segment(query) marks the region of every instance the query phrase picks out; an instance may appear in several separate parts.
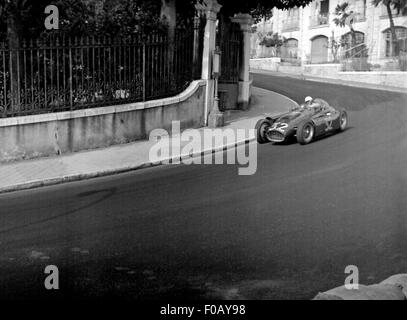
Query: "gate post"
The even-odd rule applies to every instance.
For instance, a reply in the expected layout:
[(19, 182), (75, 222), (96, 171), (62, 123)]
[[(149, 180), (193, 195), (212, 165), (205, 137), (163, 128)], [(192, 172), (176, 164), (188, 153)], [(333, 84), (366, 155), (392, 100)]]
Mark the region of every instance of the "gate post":
[(238, 23), (240, 25), (243, 36), (243, 55), (241, 60), (239, 84), (238, 104), (239, 108), (244, 110), (248, 108), (251, 94), (250, 91), (250, 71), (249, 66), (250, 62), (251, 42), (251, 26), (253, 23), (252, 15), (248, 14), (244, 14), (240, 13), (231, 18), (232, 22)]
[(202, 63), (202, 79), (206, 81), (205, 106), (205, 110), (204, 114), (205, 120), (205, 126), (210, 125), (211, 127), (222, 126), (223, 124), (223, 114), (218, 110), (214, 110), (214, 80), (212, 76), (212, 57), (216, 44), (216, 26), (217, 16), (222, 6), (215, 0), (205, 0), (201, 3), (196, 4), (197, 11), (206, 14), (206, 23), (204, 39), (204, 43)]

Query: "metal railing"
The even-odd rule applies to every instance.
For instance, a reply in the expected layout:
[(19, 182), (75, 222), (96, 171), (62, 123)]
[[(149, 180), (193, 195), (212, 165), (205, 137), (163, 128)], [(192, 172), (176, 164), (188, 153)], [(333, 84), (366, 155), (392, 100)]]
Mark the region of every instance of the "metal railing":
[(359, 44), (353, 47), (343, 51), (341, 55), (339, 60), (342, 65), (342, 71), (407, 71), (407, 53), (402, 51), (399, 55), (392, 57), (381, 58), (372, 60), (369, 58), (375, 45), (374, 41), (369, 47), (365, 43)]
[(310, 27), (315, 27), (329, 24), (329, 13), (320, 13), (316, 15), (310, 17)]
[(341, 52), (341, 58), (344, 59), (351, 58), (359, 56), (363, 54), (368, 54), (369, 52), (369, 50), (366, 44), (363, 42), (364, 43), (360, 43), (352, 47), (345, 49), (344, 48)]
[(222, 53), (221, 66), (221, 74), (219, 79), (219, 83), (238, 83), (239, 79), (241, 59), (241, 55), (243, 36), (239, 24), (235, 23), (231, 23), (228, 29), (224, 32), (219, 31), (219, 35), (216, 40), (217, 44), (220, 48)]
[(9, 117), (81, 109), (110, 105), (143, 101), (176, 95), (185, 89), (198, 72), (193, 72), (193, 33), (185, 34), (178, 32), (172, 42), (164, 35), (135, 36), (127, 38), (77, 38), (73, 39), (59, 38), (31, 41), (24, 41), (19, 49), (13, 51), (4, 43), (0, 43), (0, 117)]

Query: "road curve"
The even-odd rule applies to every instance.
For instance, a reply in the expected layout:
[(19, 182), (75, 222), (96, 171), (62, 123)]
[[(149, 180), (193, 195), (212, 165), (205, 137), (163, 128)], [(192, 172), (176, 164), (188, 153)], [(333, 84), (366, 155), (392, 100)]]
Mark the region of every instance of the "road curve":
[[(207, 165), (203, 166), (165, 166), (115, 176), (15, 193), (0, 195), (0, 298), (25, 298), (46, 299), (114, 297), (129, 299), (239, 299), (310, 299), (318, 293), (343, 284), (345, 277), (344, 270), (347, 265), (359, 266), (361, 283), (370, 284), (407, 270), (407, 94), (357, 88), (265, 75), (254, 75), (254, 85), (283, 94), (299, 102), (307, 95), (324, 98), (331, 103), (349, 109), (351, 127), (345, 132), (302, 147), (296, 144), (280, 145), (263, 145), (258, 147), (258, 170), (254, 176), (238, 176), (236, 166)], [(47, 292), (43, 286), (45, 265), (59, 266), (61, 291)]]

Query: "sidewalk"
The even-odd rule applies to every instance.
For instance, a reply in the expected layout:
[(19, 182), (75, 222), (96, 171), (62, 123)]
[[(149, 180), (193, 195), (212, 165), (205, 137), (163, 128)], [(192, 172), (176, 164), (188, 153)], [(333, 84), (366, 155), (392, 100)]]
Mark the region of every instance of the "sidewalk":
[(258, 69), (251, 69), (249, 73), (256, 74), (264, 74), (273, 76), (288, 77), (303, 80), (319, 82), (348, 86), (363, 88), (376, 90), (391, 91), (391, 92), (406, 93), (407, 91), (406, 89), (398, 87), (371, 84), (367, 83), (351, 81), (346, 81), (330, 78), (312, 76), (301, 74), (296, 74), (273, 71)]
[[(4, 164), (0, 164), (0, 193), (15, 191), (80, 180), (126, 172), (158, 165), (149, 161), (149, 151), (156, 142), (145, 140), (123, 145), (53, 157), (30, 160)], [(281, 95), (263, 89), (253, 88), (252, 106), (248, 111), (230, 111), (226, 113), (226, 126), (222, 129), (246, 129), (246, 138), (228, 145), (224, 144), (214, 144), (211, 149), (203, 149), (192, 156), (199, 156), (209, 154), (238, 146), (256, 140), (252, 131), (249, 135), (249, 130), (254, 128), (256, 123), (265, 113), (278, 114), (286, 111), (293, 106), (295, 102)], [(176, 154), (169, 157), (168, 161), (190, 158), (192, 154)], [(202, 137), (204, 128), (199, 129)], [(179, 139), (179, 136), (174, 136), (170, 139)]]

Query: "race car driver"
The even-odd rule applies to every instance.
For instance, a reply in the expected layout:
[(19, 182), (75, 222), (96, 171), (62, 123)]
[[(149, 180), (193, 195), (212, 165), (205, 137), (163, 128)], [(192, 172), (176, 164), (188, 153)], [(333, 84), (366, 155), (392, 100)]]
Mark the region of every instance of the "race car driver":
[(304, 108), (308, 108), (313, 110), (316, 112), (314, 113), (325, 112), (334, 112), (335, 110), (335, 108), (331, 107), (328, 102), (322, 99), (318, 98), (314, 99), (310, 96), (307, 96), (305, 99), (305, 103)]

